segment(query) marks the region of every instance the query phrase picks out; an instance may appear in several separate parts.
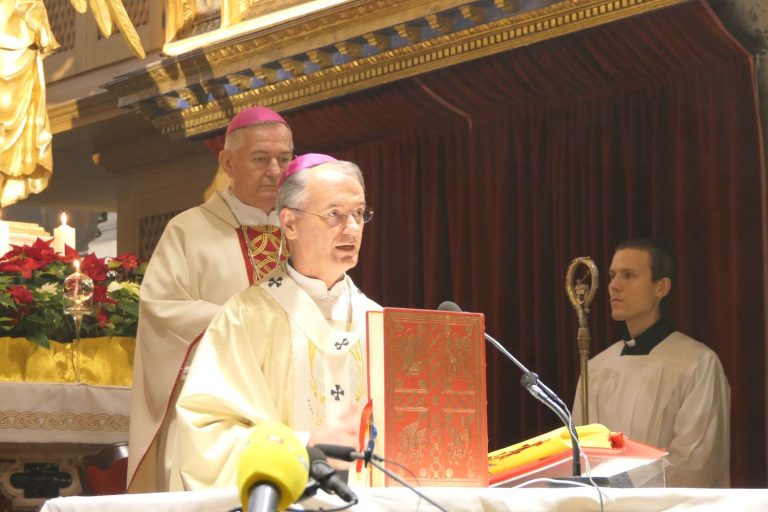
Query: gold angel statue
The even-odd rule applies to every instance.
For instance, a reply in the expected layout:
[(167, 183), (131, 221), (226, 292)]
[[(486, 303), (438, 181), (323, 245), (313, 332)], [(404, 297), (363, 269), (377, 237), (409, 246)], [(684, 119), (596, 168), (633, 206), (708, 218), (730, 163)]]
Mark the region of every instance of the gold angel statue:
[(129, 17), (123, 4), (123, 0), (70, 0), (70, 2), (77, 12), (84, 13), (88, 10), (89, 5), (100, 31), (104, 37), (109, 37), (112, 35), (114, 26), (118, 27), (122, 36), (135, 55), (140, 59), (144, 59), (146, 55), (135, 28)]
[[(47, 187), (52, 171), (51, 141), (52, 137), (46, 107), (45, 82), (42, 59), (53, 52), (59, 45), (52, 32), (43, 0), (0, 0), (0, 207), (11, 205), (33, 193), (39, 193)], [(80, 13), (86, 12), (89, 6), (103, 35), (108, 38), (116, 25), (136, 56), (142, 59), (146, 56), (137, 33), (121, 0), (69, 0), (73, 7)]]

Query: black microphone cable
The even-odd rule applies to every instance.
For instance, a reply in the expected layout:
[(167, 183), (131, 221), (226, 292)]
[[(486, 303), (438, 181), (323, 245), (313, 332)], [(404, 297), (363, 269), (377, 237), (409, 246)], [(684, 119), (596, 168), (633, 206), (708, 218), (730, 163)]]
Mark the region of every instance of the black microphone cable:
[(356, 460), (366, 460), (366, 462), (384, 473), (388, 476), (413, 492), (421, 499), (426, 501), (442, 512), (448, 512), (447, 510), (407, 482), (401, 477), (380, 463), (392, 464), (397, 466), (412, 474), (418, 485), (418, 479), (412, 471), (404, 465), (390, 460), (387, 460), (366, 450), (366, 453), (359, 453), (354, 448), (345, 446), (325, 444), (318, 444), (313, 447), (322, 451), (329, 457), (334, 458), (348, 462), (352, 462)]

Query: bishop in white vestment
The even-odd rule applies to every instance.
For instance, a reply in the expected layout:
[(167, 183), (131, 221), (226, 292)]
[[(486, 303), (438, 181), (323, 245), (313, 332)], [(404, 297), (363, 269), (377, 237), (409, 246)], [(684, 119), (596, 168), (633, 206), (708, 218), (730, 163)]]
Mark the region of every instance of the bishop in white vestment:
[(170, 465), (175, 419), (175, 400), (195, 345), (214, 316), (228, 299), (260, 279), (277, 266), (280, 248), (279, 218), (274, 208), (278, 180), (293, 151), (292, 135), (284, 120), (274, 111), (261, 107), (253, 107), (240, 112), (229, 125), (225, 148), (220, 154), (221, 167), (231, 176), (230, 188), (214, 195), (205, 203), (179, 214), (169, 222), (150, 260), (141, 290), (139, 322), (134, 366), (129, 441), (128, 492), (154, 492), (169, 490)]
[(328, 290), (322, 281), (304, 276), (288, 265), (272, 274), (259, 285), (248, 289), (234, 297), (210, 326), (198, 348), (189, 375), (177, 404), (179, 413), (178, 446), (172, 489), (196, 489), (234, 485), (237, 463), (253, 426), (263, 419), (277, 420), (290, 426), (296, 431), (309, 433), (321, 425), (341, 423), (352, 403), (362, 407), (366, 398), (365, 363), (365, 328), (367, 311), (381, 309), (378, 305), (366, 298), (347, 277)]
[(362, 177), (356, 165), (323, 155), (304, 155), (288, 166), (278, 199), (282, 231), (289, 244), (290, 260), (256, 286), (243, 291), (229, 301), (214, 319), (200, 342), (177, 403), (178, 420), (171, 486), (174, 490), (229, 486), (235, 485), (237, 463), (252, 430), (258, 422), (269, 419), (284, 423), (315, 443), (352, 444), (358, 438), (360, 413), (366, 399), (366, 312), (382, 308), (361, 293), (345, 272), (356, 264), (364, 225), (373, 213), (366, 207)]

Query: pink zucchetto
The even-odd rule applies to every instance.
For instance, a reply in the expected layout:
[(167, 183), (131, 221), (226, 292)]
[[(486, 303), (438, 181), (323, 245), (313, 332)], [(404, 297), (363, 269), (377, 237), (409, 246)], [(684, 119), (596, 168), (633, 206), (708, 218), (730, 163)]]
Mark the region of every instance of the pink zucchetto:
[(297, 157), (290, 162), (281, 176), (279, 180), (278, 187), (282, 185), (287, 178), (299, 172), (327, 162), (334, 162), (339, 161), (335, 158), (326, 154), (314, 153), (308, 153)]
[(270, 108), (257, 106), (258, 107), (250, 107), (241, 111), (234, 116), (227, 127), (226, 136), (238, 129), (266, 122), (278, 122), (288, 126), (288, 124), (282, 116)]

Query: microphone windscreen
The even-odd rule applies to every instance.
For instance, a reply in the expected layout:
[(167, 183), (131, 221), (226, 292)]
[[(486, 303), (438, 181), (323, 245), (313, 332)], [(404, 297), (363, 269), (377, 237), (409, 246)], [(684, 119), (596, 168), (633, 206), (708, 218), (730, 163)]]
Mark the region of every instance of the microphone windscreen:
[(270, 420), (264, 420), (256, 424), (248, 439), (248, 443), (239, 460), (237, 478), (243, 510), (248, 510), (250, 490), (261, 482), (273, 485), (279, 492), (279, 509), (284, 510), (301, 497), (308, 483), (309, 465), (307, 450), (298, 439), (292, 429), (281, 423)]
[(438, 306), (438, 310), (443, 311), (462, 312), (461, 308), (454, 302), (450, 301), (444, 301)]

